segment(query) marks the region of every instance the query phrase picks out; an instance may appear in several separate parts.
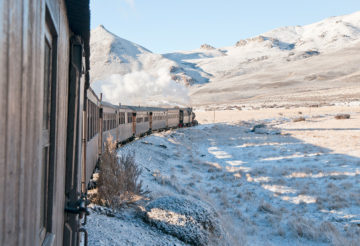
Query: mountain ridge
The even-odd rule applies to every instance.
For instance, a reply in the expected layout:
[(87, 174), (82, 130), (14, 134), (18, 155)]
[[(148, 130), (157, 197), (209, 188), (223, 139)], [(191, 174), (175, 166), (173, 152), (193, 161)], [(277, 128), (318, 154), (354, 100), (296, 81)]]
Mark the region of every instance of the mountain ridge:
[[(266, 97), (266, 94), (275, 92), (281, 94), (281, 89), (292, 88), (296, 91), (305, 90), (309, 80), (323, 88), (338, 86), (333, 82), (341, 78), (353, 78), (346, 85), (359, 82), (357, 75), (353, 75), (357, 70), (354, 64), (359, 62), (356, 56), (349, 56), (345, 50), (352, 47), (357, 51), (360, 38), (360, 11), (352, 14), (328, 18), (312, 24), (301, 26), (292, 26), (276, 28), (255, 37), (239, 40), (232, 46), (217, 48), (207, 44), (202, 45), (199, 49), (188, 51), (179, 51), (163, 54), (155, 54), (142, 46), (120, 38), (108, 31), (106, 31), (115, 37), (110, 38), (100, 34), (103, 26), (92, 31), (91, 45), (92, 53), (92, 68), (96, 67), (92, 74), (92, 81), (103, 78), (107, 75), (116, 73), (124, 75), (136, 71), (154, 71), (161, 68), (169, 70), (171, 79), (183, 85), (189, 86), (189, 91), (194, 105), (242, 101), (244, 97)], [(253, 91), (257, 83), (270, 89), (267, 91), (263, 90)], [(333, 68), (328, 59), (337, 60), (338, 68)], [(106, 49), (106, 42), (110, 42), (115, 47)], [(271, 76), (273, 70), (278, 71), (278, 77)], [(242, 95), (237, 97), (234, 93), (241, 89)], [(313, 71), (315, 66), (319, 71)], [(335, 69), (339, 72), (331, 72)], [(286, 76), (292, 73), (292, 77)], [(288, 93), (285, 89), (284, 93)]]

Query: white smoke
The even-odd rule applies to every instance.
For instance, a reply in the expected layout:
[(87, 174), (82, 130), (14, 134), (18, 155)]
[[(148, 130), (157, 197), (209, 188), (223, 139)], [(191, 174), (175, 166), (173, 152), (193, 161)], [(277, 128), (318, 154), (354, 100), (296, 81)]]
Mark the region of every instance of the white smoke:
[(135, 7), (135, 0), (126, 0), (124, 1), (128, 4), (133, 8)]
[(190, 105), (190, 99), (188, 89), (183, 85), (178, 83), (171, 79), (170, 68), (172, 64), (169, 60), (165, 59), (158, 55), (151, 54), (138, 57), (140, 62), (132, 65), (131, 72), (126, 74), (112, 74), (104, 79), (96, 81), (91, 85), (97, 94), (103, 93), (103, 100), (107, 101), (116, 105), (120, 103), (124, 105), (161, 106), (186, 106)]

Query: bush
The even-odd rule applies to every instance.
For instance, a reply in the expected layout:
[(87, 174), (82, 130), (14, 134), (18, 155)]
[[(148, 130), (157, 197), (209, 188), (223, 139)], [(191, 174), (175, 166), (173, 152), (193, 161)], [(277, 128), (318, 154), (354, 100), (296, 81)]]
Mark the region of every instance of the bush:
[(111, 136), (109, 136), (105, 144), (105, 150), (100, 159), (100, 169), (98, 183), (98, 190), (94, 202), (100, 205), (104, 205), (116, 209), (125, 203), (133, 202), (132, 201), (135, 195), (141, 195), (145, 193), (142, 189), (142, 182), (138, 180), (141, 173), (142, 172), (135, 162), (134, 153), (117, 156), (116, 145)]
[(296, 117), (298, 118), (294, 118), (293, 121), (294, 122), (299, 122), (307, 120), (303, 117)]
[(338, 114), (333, 118), (338, 119), (350, 119), (350, 114)]

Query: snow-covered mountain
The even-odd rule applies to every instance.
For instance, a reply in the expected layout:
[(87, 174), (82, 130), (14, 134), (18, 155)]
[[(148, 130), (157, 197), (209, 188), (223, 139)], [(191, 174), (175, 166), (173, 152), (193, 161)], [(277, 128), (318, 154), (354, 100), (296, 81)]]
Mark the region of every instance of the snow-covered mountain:
[[(345, 95), (351, 97), (360, 91), (360, 75), (359, 68), (360, 56), (355, 54), (360, 53), (360, 11), (349, 15), (334, 17), (309, 25), (284, 27), (273, 30), (252, 38), (237, 41), (233, 46), (217, 48), (207, 44), (203, 45), (197, 50), (187, 51), (178, 51), (162, 55), (154, 54), (141, 46), (115, 36), (102, 27), (92, 30), (91, 44), (92, 82), (113, 74), (120, 74), (124, 76), (135, 71), (141, 71), (152, 74), (156, 73), (160, 70), (168, 72), (171, 80), (190, 86), (189, 92), (194, 105), (233, 103), (248, 101), (280, 101), (290, 99), (313, 101), (319, 99), (319, 90), (322, 100), (336, 100)], [(348, 89), (349, 93), (343, 91)]]
[[(232, 46), (209, 50), (182, 51), (163, 55), (178, 62), (191, 64), (208, 75), (209, 83), (191, 87), (191, 97), (194, 105), (207, 104), (234, 103), (248, 101), (256, 102), (281, 101), (285, 100), (314, 101), (319, 100), (321, 95), (321, 101), (336, 100), (346, 97), (354, 98), (356, 94), (360, 92), (360, 75), (359, 70), (360, 56), (355, 54), (360, 53), (360, 11), (349, 15), (328, 18), (320, 22), (304, 26), (298, 26), (282, 27), (252, 38), (238, 41)], [(343, 91), (348, 90), (350, 94)]]
[(170, 60), (159, 54), (155, 54), (140, 45), (121, 38), (110, 32), (104, 26), (100, 26), (91, 31), (91, 38), (90, 42), (91, 52), (91, 85), (97, 93), (103, 92), (105, 100), (109, 101), (115, 104), (122, 103), (122, 104), (145, 105), (153, 106), (160, 105), (190, 105), (188, 93), (187, 85), (197, 82), (190, 76), (178, 65), (176, 61)]
[(127, 40), (118, 37), (106, 30), (104, 26), (100, 26), (91, 31), (91, 41), (90, 45), (91, 49), (91, 80), (94, 81), (98, 80), (113, 73), (125, 74), (131, 72), (134, 67), (140, 67), (142, 63), (139, 58), (148, 55), (152, 55), (151, 51), (141, 46)]

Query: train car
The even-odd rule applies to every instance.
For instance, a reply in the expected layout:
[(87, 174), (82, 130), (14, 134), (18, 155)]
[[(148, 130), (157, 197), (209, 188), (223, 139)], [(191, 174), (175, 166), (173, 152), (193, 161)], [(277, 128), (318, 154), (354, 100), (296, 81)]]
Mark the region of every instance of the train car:
[[(118, 116), (118, 106), (114, 105), (110, 103), (101, 101), (101, 111), (100, 111), (102, 115), (101, 117), (102, 123), (102, 142), (105, 143), (109, 137), (112, 137), (113, 141), (117, 141), (119, 135), (118, 126), (118, 121), (119, 123)], [(104, 147), (104, 143), (102, 147), (102, 152)]]
[(2, 0), (0, 4), (0, 116), (0, 187), (0, 241), (0, 245), (38, 245), (69, 246), (78, 245), (81, 232), (85, 232), (79, 220), (83, 210), (76, 204), (81, 200), (83, 175), (82, 150), (84, 114), (86, 110), (84, 95), (89, 83), (89, 57), (90, 17), (89, 0)]
[(150, 114), (151, 114), (150, 121), (150, 127), (152, 131), (156, 131), (158, 130), (165, 129), (167, 126), (167, 119), (166, 121), (167, 115), (167, 109), (163, 108), (152, 108)]
[(124, 142), (130, 139), (135, 136), (135, 129), (133, 125), (133, 116), (135, 112), (131, 107), (122, 105), (118, 107), (119, 120), (118, 131), (118, 136), (117, 141), (120, 143)]
[(191, 124), (191, 111), (193, 111), (189, 108), (185, 108), (180, 111), (184, 112), (182, 114), (182, 119), (180, 119), (180, 121), (183, 127), (184, 126), (190, 126)]
[(133, 106), (135, 107), (130, 107), (133, 111), (134, 118), (133, 118), (135, 125), (135, 136), (137, 137), (142, 136), (150, 132), (150, 112), (148, 108), (144, 107), (137, 107)]
[(87, 131), (86, 154), (86, 163), (87, 167), (86, 174), (86, 183), (88, 183), (98, 161), (99, 154), (101, 154), (101, 148), (100, 150), (101, 143), (99, 140), (100, 116), (100, 100), (95, 93), (90, 87), (87, 91)]
[(178, 108), (169, 108), (171, 109), (167, 109), (167, 118), (166, 127), (169, 128), (175, 128), (179, 126), (180, 124), (180, 109)]

